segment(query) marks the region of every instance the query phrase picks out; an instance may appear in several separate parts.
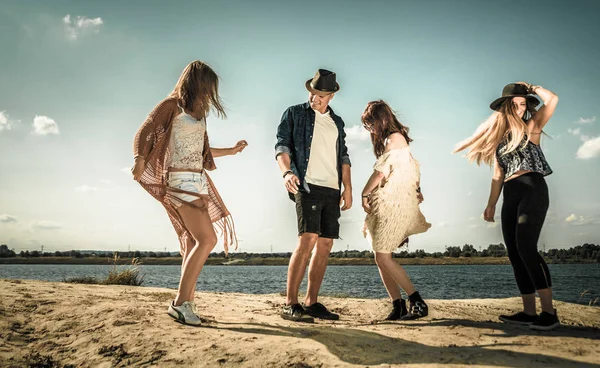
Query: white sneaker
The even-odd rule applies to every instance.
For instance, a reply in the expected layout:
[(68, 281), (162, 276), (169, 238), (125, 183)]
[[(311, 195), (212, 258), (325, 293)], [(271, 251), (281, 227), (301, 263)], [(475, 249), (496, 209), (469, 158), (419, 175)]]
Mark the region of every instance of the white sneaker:
[(189, 325), (196, 326), (201, 325), (202, 321), (200, 317), (196, 313), (196, 307), (194, 303), (195, 302), (187, 301), (178, 306), (175, 306), (173, 301), (168, 310), (168, 314), (178, 322)]

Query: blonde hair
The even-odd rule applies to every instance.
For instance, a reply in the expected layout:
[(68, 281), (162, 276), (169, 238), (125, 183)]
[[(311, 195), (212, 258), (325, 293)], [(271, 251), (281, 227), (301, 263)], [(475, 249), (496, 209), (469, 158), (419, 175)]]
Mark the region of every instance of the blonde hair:
[(186, 66), (173, 90), (168, 97), (174, 97), (178, 99), (181, 106), (189, 111), (196, 112), (201, 112), (202, 116), (206, 117), (209, 113), (212, 106), (218, 117), (226, 118), (226, 113), (218, 93), (219, 81), (219, 77), (208, 64), (198, 60), (195, 60)]
[(491, 114), (487, 120), (482, 123), (471, 137), (457, 144), (453, 152), (456, 153), (468, 149), (466, 156), (470, 162), (475, 161), (479, 166), (482, 162), (490, 166), (493, 166), (497, 148), (502, 140), (507, 139), (507, 148), (502, 154), (510, 153), (518, 148), (525, 137), (526, 139), (525, 145), (529, 140), (529, 136), (527, 135), (525, 119), (530, 119), (535, 113), (536, 109), (527, 102), (527, 110), (524, 118), (517, 115), (516, 108), (511, 98), (506, 100), (497, 111)]

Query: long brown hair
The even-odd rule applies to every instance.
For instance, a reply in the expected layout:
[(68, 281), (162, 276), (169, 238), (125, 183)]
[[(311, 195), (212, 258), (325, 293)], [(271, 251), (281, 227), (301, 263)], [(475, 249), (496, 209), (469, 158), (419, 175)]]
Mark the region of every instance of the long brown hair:
[(180, 106), (189, 111), (194, 112), (200, 112), (204, 119), (208, 115), (212, 106), (218, 117), (226, 118), (226, 113), (218, 93), (219, 81), (219, 77), (208, 64), (198, 60), (195, 60), (186, 66), (181, 75), (173, 91), (171, 92), (170, 97), (175, 97), (179, 100)]
[(385, 140), (393, 133), (397, 132), (403, 135), (408, 144), (413, 141), (409, 136), (409, 128), (401, 123), (392, 109), (384, 100), (376, 100), (368, 103), (361, 117), (362, 124), (365, 129), (370, 132), (370, 136), (375, 156), (378, 158), (385, 152)]
[(482, 162), (488, 165), (493, 166), (497, 148), (502, 140), (508, 139), (507, 149), (503, 154), (509, 153), (517, 149), (525, 137), (526, 139), (525, 145), (529, 141), (529, 137), (526, 132), (527, 128), (526, 121), (535, 115), (536, 111), (534, 107), (527, 101), (527, 109), (523, 117), (517, 115), (517, 110), (512, 98), (508, 98), (501, 106), (498, 111), (493, 113), (480, 125), (472, 136), (461, 142), (457, 145), (453, 152), (456, 153), (466, 149), (469, 150), (466, 155), (470, 162), (475, 161), (479, 166)]

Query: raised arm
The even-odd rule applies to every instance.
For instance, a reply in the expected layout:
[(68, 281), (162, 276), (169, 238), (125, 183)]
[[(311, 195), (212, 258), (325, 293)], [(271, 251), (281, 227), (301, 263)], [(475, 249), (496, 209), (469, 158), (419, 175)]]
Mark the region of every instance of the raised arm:
[(540, 86), (527, 85), (531, 93), (536, 94), (542, 99), (543, 105), (537, 112), (533, 117), (532, 121), (533, 119), (535, 125), (533, 128), (533, 133), (541, 133), (541, 131), (547, 123), (552, 116), (556, 108), (559, 99), (557, 95), (551, 91)]

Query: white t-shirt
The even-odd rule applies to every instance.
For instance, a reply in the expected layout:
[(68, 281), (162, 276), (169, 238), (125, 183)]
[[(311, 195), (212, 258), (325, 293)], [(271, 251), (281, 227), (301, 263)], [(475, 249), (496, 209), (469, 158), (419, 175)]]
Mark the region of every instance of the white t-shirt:
[(313, 110), (315, 113), (315, 123), (310, 151), (308, 167), (305, 177), (306, 182), (311, 184), (335, 189), (339, 189), (337, 165), (337, 151), (336, 149), (338, 137), (338, 130), (334, 121), (327, 110), (324, 115), (317, 111)]

